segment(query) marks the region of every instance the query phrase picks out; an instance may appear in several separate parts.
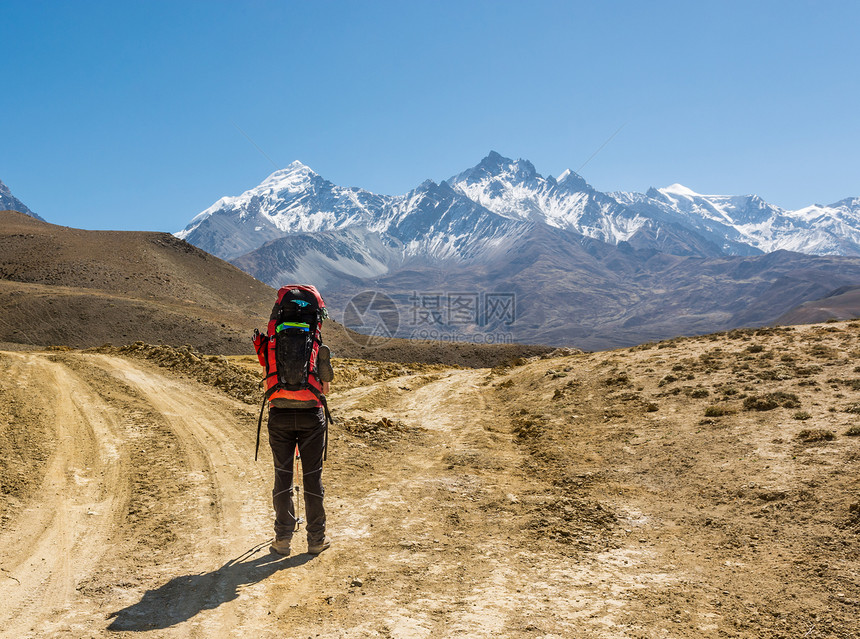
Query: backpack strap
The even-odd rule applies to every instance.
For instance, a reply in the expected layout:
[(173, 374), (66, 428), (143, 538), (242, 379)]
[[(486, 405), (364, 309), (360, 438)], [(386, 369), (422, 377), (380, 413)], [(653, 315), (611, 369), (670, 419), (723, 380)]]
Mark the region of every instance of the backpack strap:
[(258, 419), (258, 425), (256, 438), (255, 455), (254, 461), (257, 461), (258, 457), (258, 452), (260, 440), (262, 418), (266, 404), (273, 393), (280, 389), (280, 385), (276, 385), (269, 389), (268, 389), (264, 395)]
[(325, 422), (325, 435), (323, 457), (323, 461), (327, 461), (327, 453), (329, 434), (329, 424), (335, 424), (328, 408), (326, 396), (317, 390), (312, 386), (308, 387), (321, 403), (324, 410)]

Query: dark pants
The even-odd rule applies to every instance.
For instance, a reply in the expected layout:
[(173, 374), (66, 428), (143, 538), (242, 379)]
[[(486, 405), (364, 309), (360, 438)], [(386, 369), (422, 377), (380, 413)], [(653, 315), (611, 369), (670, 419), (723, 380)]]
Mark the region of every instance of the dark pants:
[(270, 408), (268, 422), (269, 442), (272, 450), (275, 470), (273, 501), (275, 512), (275, 533), (277, 538), (292, 538), (296, 521), (292, 488), (294, 483), (293, 474), (295, 450), (299, 449), (303, 479), (306, 527), (308, 543), (315, 544), (324, 540), (326, 519), (323, 503), (324, 490), (321, 478), (326, 431), (326, 422), (322, 407), (307, 409), (292, 409)]

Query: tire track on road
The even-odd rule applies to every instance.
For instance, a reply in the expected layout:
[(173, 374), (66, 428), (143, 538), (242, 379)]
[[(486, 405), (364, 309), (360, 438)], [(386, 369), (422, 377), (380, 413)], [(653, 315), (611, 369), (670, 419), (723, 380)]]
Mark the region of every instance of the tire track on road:
[(80, 378), (65, 367), (42, 356), (9, 354), (16, 361), (12, 372), (39, 385), (29, 391), (34, 400), (43, 402), (48, 410), (56, 444), (40, 488), (25, 509), (0, 536), (0, 563), (17, 584), (4, 579), (0, 594), (4, 604), (0, 624), (6, 637), (20, 637), (53, 626), (58, 615), (69, 615), (76, 596), (76, 585), (100, 559), (107, 549), (106, 543), (120, 523), (119, 519), (129, 498), (129, 484), (124, 479), (128, 458), (117, 444), (118, 425), (110, 409)]
[[(271, 538), (272, 515), (269, 500), (271, 488), (271, 461), (267, 463), (266, 446), (261, 446), (261, 461), (254, 465), (252, 450), (254, 435), (245, 422), (240, 425), (234, 417), (237, 408), (244, 409), (244, 405), (202, 385), (175, 378), (150, 367), (115, 356), (90, 355), (94, 364), (140, 392), (147, 404), (163, 418), (180, 442), (188, 466), (183, 470), (195, 480), (197, 494), (186, 515), (195, 519), (198, 535), (191, 543), (192, 555), (184, 564), (196, 567), (198, 574), (207, 575), (203, 582), (189, 574), (192, 582), (206, 584), (197, 591), (183, 591), (182, 609), (167, 610), (156, 628), (172, 620), (195, 619), (189, 624), (185, 624), (182, 631), (193, 637), (232, 637), (244, 627), (252, 634), (269, 625), (260, 606), (243, 606), (244, 590), (261, 590), (253, 584), (254, 570), (224, 570), (230, 560), (243, 555), (261, 564), (268, 553), (267, 540)], [(143, 617), (157, 611), (143, 607), (140, 611)], [(256, 596), (265, 596), (265, 586)]]

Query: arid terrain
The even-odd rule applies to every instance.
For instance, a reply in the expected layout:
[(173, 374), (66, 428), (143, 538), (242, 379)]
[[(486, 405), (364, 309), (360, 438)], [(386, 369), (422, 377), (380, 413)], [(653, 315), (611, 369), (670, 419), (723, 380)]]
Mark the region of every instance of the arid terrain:
[[(91, 231), (53, 225), (13, 211), (0, 211), (0, 349), (15, 350), (37, 346), (63, 345), (80, 348), (126, 344), (139, 340), (157, 344), (190, 345), (206, 354), (240, 354), (248, 352), (252, 331), (257, 328), (264, 330), (277, 292), (235, 267), (167, 233), (117, 231)], [(550, 352), (553, 348), (535, 345), (451, 343), (440, 348), (438, 341), (394, 339), (374, 344), (335, 321), (328, 321), (323, 335), (335, 353), (343, 356), (397, 362), (419, 361), (471, 366), (493, 366), (516, 357)], [(330, 308), (333, 320), (342, 317), (342, 308)]]
[(616, 351), (527, 358), (491, 369), (339, 359), (330, 402), (335, 416), (325, 477), (332, 548), (316, 558), (306, 554), (300, 534), (288, 559), (270, 554), (272, 469), (264, 437), (260, 462), (253, 462), (259, 372), (252, 356), (205, 356), (194, 350), (138, 345), (85, 351), (64, 349), (0, 352), (0, 634), (5, 637), (575, 637), (626, 638), (695, 637), (857, 637), (860, 612), (860, 322), (843, 322), (683, 338)]

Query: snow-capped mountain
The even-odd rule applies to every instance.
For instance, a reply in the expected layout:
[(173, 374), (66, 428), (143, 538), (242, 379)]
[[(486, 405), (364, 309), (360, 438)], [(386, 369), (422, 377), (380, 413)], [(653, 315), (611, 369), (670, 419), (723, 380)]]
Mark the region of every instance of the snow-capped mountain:
[(623, 241), (639, 248), (648, 248), (679, 255), (718, 255), (723, 252), (708, 239), (704, 239), (673, 220), (656, 218), (641, 213), (620, 203), (616, 198), (595, 189), (574, 171), (567, 169), (558, 178), (541, 176), (529, 160), (519, 159), (515, 161), (492, 151), (478, 165), (448, 179), (452, 187), (495, 213), (513, 219), (534, 221), (616, 245)]
[(367, 226), (370, 230), (388, 234), (401, 242), (408, 256), (425, 256), (437, 259), (473, 260), (483, 255), (507, 236), (519, 232), (524, 223), (496, 214), (451, 188), (445, 181), (440, 184), (428, 180), (405, 196), (393, 199), (381, 212), (379, 217)]
[[(840, 286), (856, 286), (860, 273), (859, 258), (804, 255), (781, 249), (860, 255), (860, 199), (848, 199), (827, 207), (814, 206), (787, 212), (754, 196), (710, 196), (676, 185), (643, 193), (602, 193), (570, 170), (556, 178), (541, 176), (527, 160), (512, 160), (492, 152), (476, 166), (439, 183), (428, 180), (403, 196), (377, 195), (361, 189), (336, 186), (298, 162), (269, 176), (262, 184), (238, 196), (223, 198), (193, 219), (178, 236), (231, 262), (274, 287), (291, 280), (312, 281), (324, 288), (333, 308), (344, 308), (353, 295), (369, 289), (385, 292), (411, 314), (416, 300), (454, 292), (475, 295), (497, 292), (516, 297), (517, 322), (500, 327), (517, 341), (570, 344), (591, 349), (633, 344), (642, 340), (764, 324), (804, 302), (820, 298)], [(466, 331), (470, 337), (495, 330), (491, 325), (474, 323), (466, 327), (443, 326), (444, 331)]]
[(740, 254), (767, 253), (782, 249), (814, 255), (860, 255), (860, 198), (850, 198), (828, 206), (815, 205), (794, 211), (786, 210), (768, 203), (755, 195), (740, 196), (702, 195), (678, 183), (661, 189), (650, 188), (646, 194), (621, 192), (610, 194), (621, 204), (645, 217), (671, 222), (687, 227), (719, 245), (725, 254)]
[(450, 178), (448, 182), (452, 187), (493, 212), (512, 219), (539, 221), (558, 228), (574, 230), (583, 235), (615, 244), (619, 241), (627, 241), (647, 222), (647, 218), (630, 211), (609, 196), (596, 190), (574, 171), (567, 170), (557, 178), (541, 176), (530, 161), (521, 159), (513, 161), (493, 151), (476, 166)]
[(1, 181), (0, 182), (0, 210), (11, 210), (26, 214), (39, 220), (44, 221), (44, 219), (31, 210), (22, 202), (12, 194), (8, 186)]
[(386, 236), (386, 245), (398, 245), (404, 257), (423, 255), (430, 258), (471, 260), (510, 233), (520, 233), (518, 224), (537, 223), (613, 245), (625, 242), (637, 248), (687, 256), (752, 255), (783, 249), (811, 254), (860, 255), (860, 198), (847, 199), (828, 206), (815, 205), (792, 212), (770, 204), (755, 196), (702, 195), (679, 184), (642, 193), (602, 193), (569, 169), (557, 177), (540, 175), (529, 160), (512, 160), (492, 151), (479, 164), (438, 184), (429, 180), (404, 196), (378, 195), (359, 188), (338, 187), (298, 161), (270, 175), (259, 185), (235, 197), (224, 197), (194, 218), (177, 236), (223, 258), (232, 260), (277, 239), (300, 233), (315, 233), (362, 227)]
[(387, 237), (386, 245), (399, 245), (405, 256), (421, 255), (438, 259), (470, 259), (491, 246), (494, 238), (498, 239), (518, 226), (519, 220), (508, 219), (485, 208), (443, 182), (439, 185), (429, 179), (404, 196), (381, 196), (360, 189), (339, 187), (326, 180), (301, 163), (295, 162), (286, 169), (274, 173), (258, 186), (236, 197), (224, 197), (194, 218), (177, 236), (224, 259), (234, 259), (271, 241), (292, 235), (335, 231), (345, 229), (365, 228)]
[(268, 241), (294, 233), (328, 231), (349, 226), (366, 224), (372, 220), (391, 198), (374, 194), (359, 188), (347, 188), (334, 185), (297, 160), (284, 169), (274, 172), (259, 185), (235, 197), (223, 197), (194, 218), (177, 236), (207, 251), (225, 259), (232, 259), (259, 247)]
[(398, 268), (404, 261), (405, 249), (400, 242), (388, 234), (371, 231), (362, 225), (329, 231), (290, 234), (267, 243), (252, 251), (232, 260), (236, 266), (260, 280), (276, 287), (287, 281), (304, 281), (313, 282), (323, 289), (330, 290), (347, 282), (357, 282), (376, 279)]

